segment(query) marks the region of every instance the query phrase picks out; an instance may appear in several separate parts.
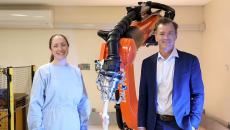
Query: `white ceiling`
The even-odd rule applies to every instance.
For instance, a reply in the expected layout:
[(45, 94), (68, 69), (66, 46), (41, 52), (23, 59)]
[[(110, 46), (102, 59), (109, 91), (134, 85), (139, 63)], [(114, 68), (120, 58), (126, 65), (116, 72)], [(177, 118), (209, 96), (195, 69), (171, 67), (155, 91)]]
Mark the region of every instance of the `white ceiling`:
[[(0, 5), (3, 4), (34, 4), (53, 5), (65, 5), (69, 6), (73, 5), (82, 6), (130, 6), (137, 5), (138, 2), (144, 0), (0, 0)], [(207, 3), (212, 0), (153, 0), (153, 2), (157, 2), (168, 5), (176, 5), (183, 6), (187, 5), (194, 6), (198, 6), (207, 4)]]
[[(61, 6), (131, 6), (138, 5), (138, 2), (144, 0), (0, 0), (0, 7), (6, 5), (43, 5), (56, 6), (54, 5)], [(52, 19), (51, 19), (45, 15), (39, 14), (39, 16), (43, 16), (38, 19), (37, 15), (34, 11), (32, 16), (32, 14), (27, 14), (27, 12), (18, 10), (14, 13), (8, 11), (8, 13), (3, 10), (0, 13), (0, 28), (38, 28), (40, 27), (45, 28), (49, 28), (54, 26), (53, 23)], [(207, 3), (212, 0), (155, 0), (152, 2), (156, 2), (164, 4), (171, 6), (201, 6), (207, 4)], [(114, 26), (113, 24), (109, 23), (105, 23), (97, 25), (98, 24), (77, 24), (71, 25), (63, 23), (60, 24), (60, 25), (56, 23), (55, 26), (57, 28), (70, 28), (91, 29), (109, 29)], [(22, 13), (24, 17), (19, 17)], [(17, 15), (16, 17), (15, 14), (17, 14)]]

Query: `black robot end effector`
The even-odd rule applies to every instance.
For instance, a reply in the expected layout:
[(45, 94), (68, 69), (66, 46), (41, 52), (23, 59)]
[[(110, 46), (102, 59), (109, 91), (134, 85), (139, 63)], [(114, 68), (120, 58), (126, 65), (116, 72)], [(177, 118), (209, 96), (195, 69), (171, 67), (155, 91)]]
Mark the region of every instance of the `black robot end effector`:
[[(120, 71), (120, 62), (121, 64), (120, 59), (115, 58), (111, 58), (111, 57), (107, 59), (106, 58), (102, 67), (103, 70), (108, 71), (116, 72)], [(108, 76), (110, 76), (109, 74)]]
[(119, 53), (119, 47), (118, 42), (119, 40), (115, 38), (111, 38), (113, 39), (108, 39), (108, 56), (104, 61), (104, 65), (103, 63), (102, 69), (106, 71), (111, 71), (116, 72), (120, 71), (120, 62), (121, 64)]

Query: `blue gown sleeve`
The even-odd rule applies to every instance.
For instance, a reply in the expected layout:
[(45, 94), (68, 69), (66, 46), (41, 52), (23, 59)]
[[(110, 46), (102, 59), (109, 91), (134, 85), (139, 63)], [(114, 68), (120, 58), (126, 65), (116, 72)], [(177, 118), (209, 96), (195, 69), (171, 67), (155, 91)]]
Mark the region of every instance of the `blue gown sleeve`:
[(45, 88), (45, 83), (42, 79), (42, 76), (40, 71), (38, 70), (35, 74), (33, 81), (32, 88), (30, 96), (30, 99), (28, 113), (27, 119), (28, 125), (29, 130), (44, 130), (43, 126), (42, 125), (42, 110), (45, 98), (44, 94)]
[(80, 119), (80, 130), (88, 130), (88, 122), (91, 111), (90, 103), (88, 98), (84, 83), (82, 75), (81, 78), (83, 86), (83, 94), (79, 104), (78, 105), (78, 111)]

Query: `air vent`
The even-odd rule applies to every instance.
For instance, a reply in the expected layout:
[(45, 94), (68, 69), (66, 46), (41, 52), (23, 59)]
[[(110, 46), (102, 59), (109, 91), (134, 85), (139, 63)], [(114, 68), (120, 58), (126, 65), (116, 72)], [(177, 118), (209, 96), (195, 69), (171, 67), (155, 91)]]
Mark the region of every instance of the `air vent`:
[(0, 28), (52, 28), (53, 26), (53, 11), (51, 10), (0, 10)]

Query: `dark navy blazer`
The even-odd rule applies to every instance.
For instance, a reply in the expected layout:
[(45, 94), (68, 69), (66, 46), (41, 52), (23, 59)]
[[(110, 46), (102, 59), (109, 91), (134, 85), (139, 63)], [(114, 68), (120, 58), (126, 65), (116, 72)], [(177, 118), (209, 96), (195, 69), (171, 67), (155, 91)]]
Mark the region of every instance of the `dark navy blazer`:
[[(187, 130), (191, 130), (192, 126), (198, 129), (199, 123), (200, 125), (203, 110), (204, 98), (204, 88), (201, 74), (200, 65), (197, 57), (191, 54), (177, 50), (179, 57), (176, 57), (175, 62), (175, 66), (173, 83), (172, 98), (172, 105), (173, 113), (176, 119), (178, 126), (182, 129)], [(156, 119), (157, 93), (157, 61), (158, 53), (157, 53), (147, 58), (143, 61), (142, 66), (140, 84), (139, 92), (138, 113), (138, 127), (145, 127), (149, 130), (154, 130), (155, 126)]]

